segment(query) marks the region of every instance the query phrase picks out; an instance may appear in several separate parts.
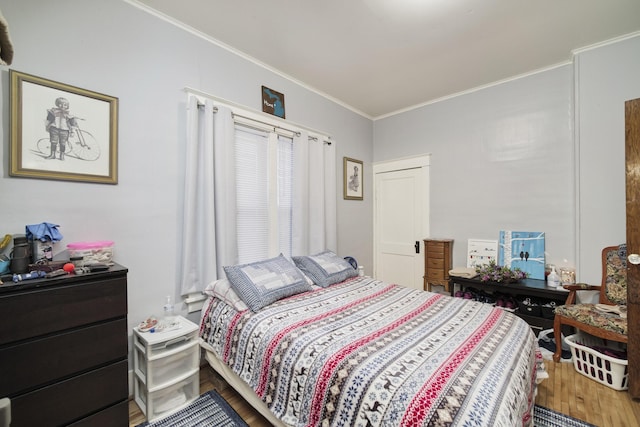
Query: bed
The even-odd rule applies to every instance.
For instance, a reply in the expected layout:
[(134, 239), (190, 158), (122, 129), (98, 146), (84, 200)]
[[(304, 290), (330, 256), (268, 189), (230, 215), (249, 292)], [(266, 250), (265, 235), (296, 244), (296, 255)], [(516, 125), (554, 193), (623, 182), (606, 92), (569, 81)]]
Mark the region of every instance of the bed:
[(200, 329), (201, 342), (208, 363), (251, 404), (276, 426), (531, 426), (537, 373), (542, 363), (535, 336), (526, 322), (511, 313), (487, 304), (386, 283), (367, 277), (356, 276), (322, 287), (316, 286), (273, 301), (255, 310), (216, 294), (209, 297), (202, 313)]

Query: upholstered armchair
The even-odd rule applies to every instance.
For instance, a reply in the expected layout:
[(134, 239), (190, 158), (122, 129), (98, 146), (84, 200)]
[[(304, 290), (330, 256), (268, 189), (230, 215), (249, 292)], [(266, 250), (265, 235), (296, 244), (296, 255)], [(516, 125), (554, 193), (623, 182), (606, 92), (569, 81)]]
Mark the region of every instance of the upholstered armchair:
[[(587, 333), (605, 340), (627, 343), (627, 320), (626, 315), (627, 293), (627, 262), (626, 243), (618, 246), (605, 247), (602, 252), (602, 282), (601, 286), (583, 284), (569, 285), (564, 286), (569, 292), (565, 305), (555, 308), (554, 333), (556, 340), (556, 351), (553, 357), (555, 362), (560, 361), (562, 349), (561, 331), (563, 325), (572, 326)], [(576, 292), (580, 290), (596, 290), (600, 291), (598, 304), (576, 304)]]

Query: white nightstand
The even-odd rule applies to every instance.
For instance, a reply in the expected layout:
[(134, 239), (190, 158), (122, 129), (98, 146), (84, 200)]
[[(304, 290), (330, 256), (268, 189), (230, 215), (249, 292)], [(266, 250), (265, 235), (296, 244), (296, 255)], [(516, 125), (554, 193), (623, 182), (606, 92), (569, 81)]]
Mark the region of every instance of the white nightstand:
[(134, 328), (133, 340), (134, 352), (134, 399), (149, 421), (165, 416), (186, 406), (199, 396), (199, 363), (200, 355), (197, 325), (181, 316), (177, 316), (176, 321), (179, 326), (159, 332), (140, 332), (138, 328)]

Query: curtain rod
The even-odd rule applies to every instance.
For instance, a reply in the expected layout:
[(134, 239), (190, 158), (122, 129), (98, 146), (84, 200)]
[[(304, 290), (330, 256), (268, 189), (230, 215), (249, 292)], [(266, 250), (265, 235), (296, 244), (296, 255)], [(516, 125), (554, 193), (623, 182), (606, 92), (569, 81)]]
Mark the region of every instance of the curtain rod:
[[(199, 90), (188, 87), (184, 87), (184, 91), (191, 96), (196, 97), (198, 106), (204, 105), (202, 99), (207, 99), (228, 106), (232, 109), (237, 107), (242, 110), (247, 110), (247, 108), (243, 106), (230, 101)], [(327, 139), (322, 140), (327, 144), (332, 145), (331, 135), (321, 131), (316, 130), (306, 126), (295, 123), (290, 123), (296, 127), (311, 133), (327, 137)], [(311, 136), (309, 138), (318, 141), (318, 137)], [(257, 110), (253, 110), (258, 114), (263, 114), (257, 112)], [(268, 126), (274, 126), (270, 122)], [(281, 129), (288, 130), (288, 129), (281, 127)], [(291, 132), (297, 132), (296, 130)], [(254, 119), (249, 119), (252, 120), (258, 120)]]
[[(247, 120), (265, 125), (272, 128), (276, 131), (278, 129), (293, 133), (294, 135), (299, 137), (302, 132), (290, 129), (270, 123), (258, 120), (257, 119), (245, 116), (232, 112), (232, 117), (238, 117)], [(328, 145), (332, 145), (332, 141), (329, 139), (325, 140), (322, 141)], [(312, 136), (310, 134), (309, 139), (316, 141), (318, 141), (318, 137)], [(212, 109), (214, 113), (218, 113), (218, 107), (214, 105)], [(197, 104), (199, 108), (204, 106), (204, 104), (198, 101)]]

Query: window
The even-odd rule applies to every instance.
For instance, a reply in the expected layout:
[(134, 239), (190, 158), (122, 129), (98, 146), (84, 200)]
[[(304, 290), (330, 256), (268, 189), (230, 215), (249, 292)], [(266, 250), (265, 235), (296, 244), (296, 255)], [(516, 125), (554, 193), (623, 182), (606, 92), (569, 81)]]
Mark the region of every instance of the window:
[(315, 253), (325, 249), (337, 250), (336, 217), (336, 152), (334, 144), (327, 135), (274, 118), (216, 100), (202, 94), (190, 94), (187, 105), (182, 232), (182, 245), (180, 257), (181, 295), (189, 295), (195, 307), (198, 292), (202, 292), (210, 282), (224, 276), (224, 266), (255, 261), (276, 256), (281, 252), (286, 256)]
[(293, 138), (253, 129), (237, 124), (235, 131), (237, 236), (239, 263), (246, 263), (268, 258), (281, 253), (290, 257), (292, 250), (293, 194)]

